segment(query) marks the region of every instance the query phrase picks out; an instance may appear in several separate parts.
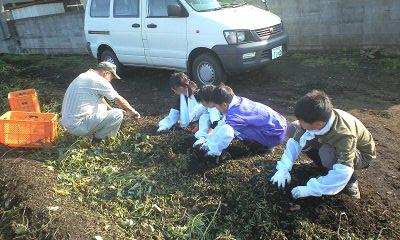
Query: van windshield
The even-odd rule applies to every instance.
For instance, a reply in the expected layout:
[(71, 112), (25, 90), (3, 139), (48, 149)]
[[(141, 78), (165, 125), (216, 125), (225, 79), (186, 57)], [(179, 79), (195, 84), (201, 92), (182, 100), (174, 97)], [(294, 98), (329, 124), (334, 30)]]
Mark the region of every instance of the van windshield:
[(186, 0), (186, 1), (194, 10), (202, 12), (209, 11), (214, 11), (219, 10), (223, 8), (239, 7), (240, 6), (247, 4), (244, 0)]

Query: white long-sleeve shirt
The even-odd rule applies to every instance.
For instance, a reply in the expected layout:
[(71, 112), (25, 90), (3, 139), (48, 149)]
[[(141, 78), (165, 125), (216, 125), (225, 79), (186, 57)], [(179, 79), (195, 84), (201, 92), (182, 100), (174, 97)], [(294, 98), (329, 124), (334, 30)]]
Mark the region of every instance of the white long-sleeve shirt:
[[(217, 126), (214, 130), (212, 134), (208, 136), (203, 145), (208, 150), (207, 154), (211, 156), (220, 156), (223, 150), (225, 149), (229, 146), (233, 139), (239, 135), (240, 134), (236, 131), (230, 126), (225, 122), (226, 117), (225, 113), (219, 121)], [(231, 102), (228, 107), (229, 110), (233, 105), (234, 105), (239, 102), (239, 98), (236, 96), (234, 96)], [(212, 117), (210, 112), (210, 118)]]
[[(343, 190), (349, 181), (354, 171), (353, 168), (343, 164), (336, 163), (326, 176), (322, 176), (317, 178), (312, 178), (308, 181), (306, 186), (308, 191), (312, 196), (333, 195), (338, 193)], [(278, 161), (276, 168), (278, 170), (284, 170), (291, 171), (293, 165), (295, 161), (298, 157), (302, 149), (302, 148), (299, 142), (292, 138), (290, 138), (287, 143), (283, 154), (280, 161)], [(332, 126), (332, 120), (324, 128), (329, 130)]]
[(206, 113), (208, 113), (210, 116), (210, 121), (213, 122), (218, 121), (222, 118), (221, 114), (218, 110), (217, 108), (207, 108), (202, 105), (203, 104), (199, 104), (194, 107), (192, 113), (191, 111), (190, 120), (192, 121), (196, 121), (200, 119), (200, 116)]

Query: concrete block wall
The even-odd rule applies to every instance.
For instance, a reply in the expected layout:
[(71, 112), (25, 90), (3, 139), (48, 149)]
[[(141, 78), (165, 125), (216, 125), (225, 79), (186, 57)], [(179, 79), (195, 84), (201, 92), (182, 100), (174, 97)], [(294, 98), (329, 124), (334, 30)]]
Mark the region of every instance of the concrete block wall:
[(20, 48), (22, 53), (37, 54), (82, 54), (86, 53), (86, 42), (84, 34), (84, 14), (81, 10), (80, 12), (71, 12), (46, 16), (16, 20), (14, 22), (19, 42), (20, 42)]
[(400, 0), (297, 0), (267, 0), (268, 5), (273, 13), (277, 14), (283, 19), (286, 30), (290, 37), (290, 47), (293, 49), (323, 49), (356, 48), (382, 47), (400, 46)]
[(4, 17), (2, 17), (0, 12), (0, 53), (18, 53), (19, 51), (19, 47), (16, 39), (12, 36), (16, 35), (14, 34), (15, 30), (14, 25), (10, 24), (10, 22), (7, 22)]
[(11, 39), (4, 39), (0, 40), (0, 53), (16, 53), (17, 51), (16, 46), (17, 48), (15, 41), (14, 41)]

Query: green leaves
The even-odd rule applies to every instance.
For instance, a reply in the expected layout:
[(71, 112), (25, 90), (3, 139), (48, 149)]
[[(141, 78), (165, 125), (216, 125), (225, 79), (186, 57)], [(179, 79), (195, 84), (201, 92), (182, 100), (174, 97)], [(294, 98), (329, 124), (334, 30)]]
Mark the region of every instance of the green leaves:
[(19, 224), (18, 224), (15, 229), (15, 233), (18, 235), (21, 235), (26, 233), (27, 231), (27, 227), (25, 225)]
[(114, 173), (117, 173), (119, 169), (117, 168), (119, 167), (109, 165), (104, 167), (103, 166), (102, 173), (103, 173), (107, 175), (110, 175)]

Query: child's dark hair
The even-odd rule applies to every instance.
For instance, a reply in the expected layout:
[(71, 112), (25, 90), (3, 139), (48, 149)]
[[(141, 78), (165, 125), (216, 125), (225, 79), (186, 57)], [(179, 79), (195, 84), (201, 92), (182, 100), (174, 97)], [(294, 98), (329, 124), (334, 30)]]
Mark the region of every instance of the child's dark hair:
[(198, 91), (196, 95), (196, 99), (200, 102), (204, 102), (207, 103), (211, 102), (213, 91), (214, 91), (216, 87), (213, 85), (205, 85)]
[(222, 85), (215, 87), (215, 89), (213, 91), (210, 102), (212, 102), (220, 105), (223, 103), (225, 103), (230, 104), (235, 94), (234, 93), (232, 89), (228, 86), (224, 85)]
[(192, 92), (195, 92), (198, 88), (196, 83), (195, 83), (191, 80), (190, 79), (188, 75), (182, 72), (178, 72), (180, 73), (176, 73), (172, 74), (169, 80), (169, 84), (172, 89), (176, 89), (180, 87), (187, 87), (191, 88)]
[(333, 110), (333, 106), (330, 99), (326, 93), (322, 91), (318, 90), (313, 90), (304, 96), (298, 100), (295, 106), (295, 116), (299, 119), (311, 124), (318, 121), (322, 121), (327, 122), (330, 118)]

